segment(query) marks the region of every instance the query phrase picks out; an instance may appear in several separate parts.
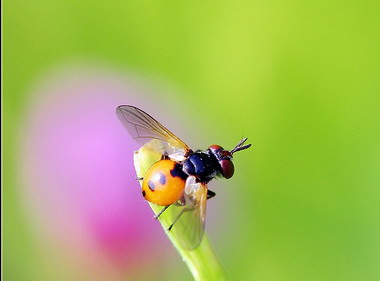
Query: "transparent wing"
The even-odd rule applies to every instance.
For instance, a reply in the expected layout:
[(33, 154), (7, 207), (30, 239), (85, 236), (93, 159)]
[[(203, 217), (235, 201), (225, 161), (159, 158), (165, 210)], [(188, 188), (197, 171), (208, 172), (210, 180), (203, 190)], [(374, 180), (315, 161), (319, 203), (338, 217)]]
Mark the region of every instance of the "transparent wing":
[(157, 121), (151, 116), (147, 113), (136, 107), (128, 105), (120, 105), (116, 110), (117, 115), (120, 120), (131, 136), (137, 141), (142, 144), (145, 144), (152, 140), (160, 141), (161, 146), (157, 144), (157, 147), (162, 147), (165, 153), (169, 154), (175, 154), (184, 155), (190, 150), (188, 146), (181, 140), (170, 131)]
[(174, 222), (174, 224), (170, 231), (171, 233), (184, 249), (195, 249), (201, 243), (204, 232), (206, 211), (207, 191), (207, 187), (205, 184), (195, 183), (195, 177), (193, 183), (187, 184), (185, 190), (184, 198), (185, 202), (184, 206), (173, 205), (163, 214), (167, 215), (166, 220), (169, 216), (169, 221)]

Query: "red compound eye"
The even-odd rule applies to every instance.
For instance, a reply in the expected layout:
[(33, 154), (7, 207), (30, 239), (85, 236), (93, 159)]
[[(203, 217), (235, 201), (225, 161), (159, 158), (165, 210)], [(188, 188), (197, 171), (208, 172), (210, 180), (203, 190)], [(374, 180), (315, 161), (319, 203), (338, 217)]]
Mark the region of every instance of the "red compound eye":
[(232, 177), (234, 173), (234, 166), (232, 161), (228, 159), (224, 160), (220, 160), (219, 162), (222, 169), (223, 174), (224, 178), (228, 179)]
[(216, 153), (218, 151), (223, 150), (223, 148), (221, 146), (217, 145), (210, 145), (209, 148), (213, 153)]

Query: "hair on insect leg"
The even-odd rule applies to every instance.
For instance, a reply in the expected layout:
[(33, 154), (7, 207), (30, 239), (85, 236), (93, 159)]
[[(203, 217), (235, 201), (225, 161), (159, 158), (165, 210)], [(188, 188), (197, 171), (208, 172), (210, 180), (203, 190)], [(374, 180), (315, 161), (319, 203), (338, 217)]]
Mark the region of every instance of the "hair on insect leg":
[(172, 206), (170, 205), (166, 206), (165, 207), (161, 209), (159, 213), (155, 215), (154, 216), (155, 219), (158, 219), (163, 212), (168, 209), (168, 207)]

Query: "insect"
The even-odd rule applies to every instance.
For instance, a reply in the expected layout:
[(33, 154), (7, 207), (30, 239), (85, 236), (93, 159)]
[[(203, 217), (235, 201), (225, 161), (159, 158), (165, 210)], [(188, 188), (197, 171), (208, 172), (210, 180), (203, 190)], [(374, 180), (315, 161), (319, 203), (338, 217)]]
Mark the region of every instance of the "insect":
[(138, 178), (142, 183), (142, 194), (146, 200), (156, 205), (164, 207), (154, 216), (157, 220), (169, 207), (178, 209), (172, 220), (171, 224), (167, 230), (178, 230), (178, 236), (187, 237), (182, 240), (185, 247), (191, 249), (196, 248), (202, 240), (205, 224), (206, 200), (215, 196), (215, 192), (208, 189), (206, 184), (216, 177), (231, 178), (234, 173), (234, 166), (232, 160), (234, 153), (250, 148), (251, 144), (245, 144), (247, 138), (243, 138), (232, 150), (226, 150), (219, 145), (210, 145), (206, 151), (198, 150), (194, 151), (174, 134), (147, 113), (136, 107), (129, 105), (120, 105), (116, 110), (118, 117), (131, 136), (140, 143), (151, 147), (162, 156), (160, 160), (153, 164), (142, 178)]

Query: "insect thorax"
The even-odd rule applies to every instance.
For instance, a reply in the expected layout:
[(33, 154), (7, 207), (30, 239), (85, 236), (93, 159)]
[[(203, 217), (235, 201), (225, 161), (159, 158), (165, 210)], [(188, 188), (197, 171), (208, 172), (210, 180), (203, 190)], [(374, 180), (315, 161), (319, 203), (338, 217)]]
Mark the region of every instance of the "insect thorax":
[(207, 152), (201, 151), (197, 151), (192, 154), (184, 161), (182, 169), (186, 174), (195, 176), (199, 182), (206, 183), (213, 179), (215, 177), (221, 174), (218, 161), (215, 157)]

